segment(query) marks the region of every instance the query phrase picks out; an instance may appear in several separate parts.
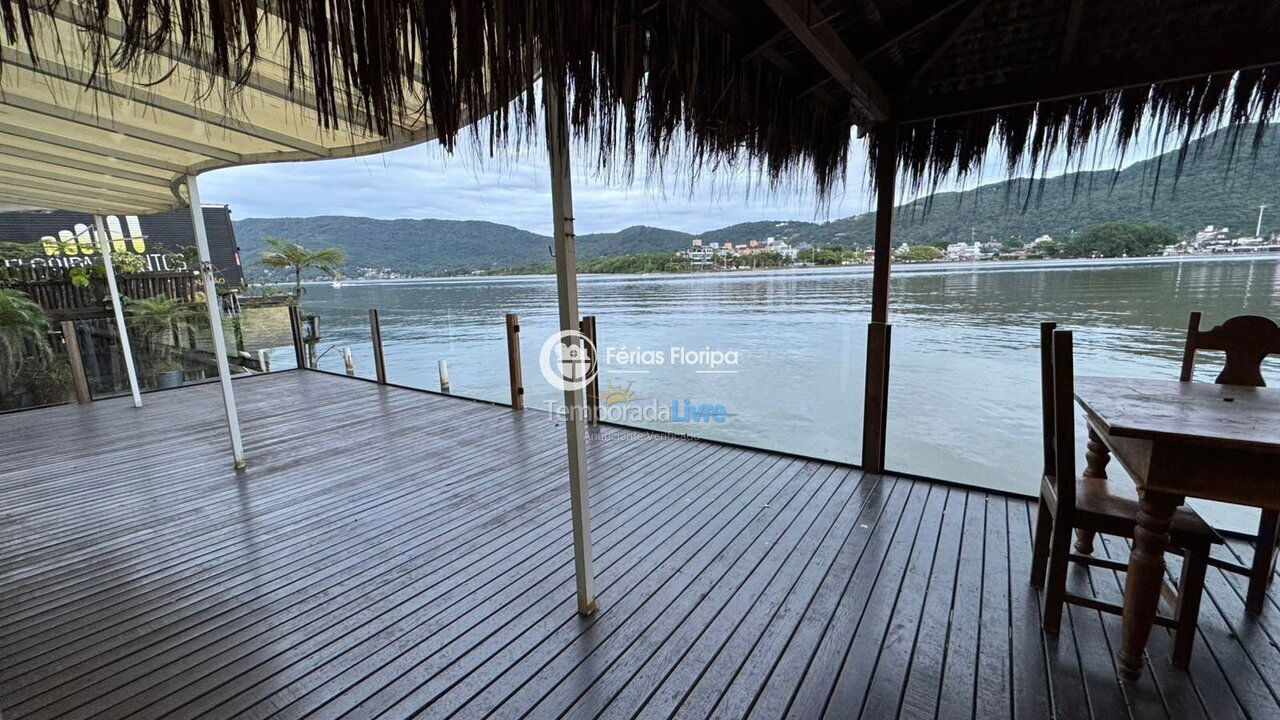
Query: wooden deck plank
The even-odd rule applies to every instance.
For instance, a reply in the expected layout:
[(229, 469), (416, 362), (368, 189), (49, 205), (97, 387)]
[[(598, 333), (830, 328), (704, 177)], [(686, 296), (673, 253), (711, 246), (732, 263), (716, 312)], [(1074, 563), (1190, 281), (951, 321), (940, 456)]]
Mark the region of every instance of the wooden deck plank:
[[(1151, 669), (1136, 686), (1119, 684), (1112, 659), (1119, 619), (1071, 607), (1057, 637), (1040, 632), (1038, 596), (1028, 582), (1032, 502), (759, 451), (601, 426), (588, 440), (600, 609), (591, 619), (575, 615), (562, 428), (549, 416), (300, 370), (237, 380), (251, 467), (237, 476), (226, 455), (214, 385), (149, 395), (143, 410), (115, 400), (0, 416), (0, 679), (0, 711), (7, 720), (37, 718), (566, 717), (965, 717), (1058, 718), (1273, 717), (1280, 713), (1280, 604), (1273, 593), (1257, 619), (1243, 614), (1244, 579), (1212, 570), (1190, 673), (1168, 666), (1169, 631), (1156, 629), (1150, 650)], [(1093, 568), (1072, 577), (1082, 590), (1116, 601), (1123, 575)], [(1127, 545), (1107, 538), (1098, 552), (1123, 559)], [(1219, 551), (1247, 557), (1250, 549), (1235, 541)]]
[(1051, 716), (1053, 706), (1050, 688), (1044, 639), (1040, 629), (1041, 617), (1039, 596), (1030, 582), (1031, 553), (1032, 549), (1035, 505), (1018, 500), (1006, 498), (1006, 515), (1008, 523), (1008, 544), (1010, 583), (1010, 622), (1011, 648), (1010, 659), (1013, 670), (1013, 720), (1032, 720)]
[[(756, 541), (776, 542), (807, 512), (818, 512), (840, 488), (836, 469), (828, 467), (816, 474), (816, 479), (789, 496), (738, 513), (729, 509), (702, 526), (668, 553), (664, 547), (647, 563), (651, 569), (643, 576), (653, 580), (637, 582), (623, 595), (614, 597), (608, 613), (602, 613), (566, 634), (555, 634), (522, 659), (502, 678), (503, 682), (491, 684), (460, 709), (463, 717), (476, 717), (494, 713), (500, 716), (532, 709), (548, 687), (553, 687), (595, 649), (597, 643), (606, 641), (618, 630), (629, 624), (634, 631), (655, 611), (688, 587), (690, 581), (711, 577), (720, 564), (747, 551)], [(666, 570), (653, 577), (653, 570)]]
[(651, 692), (649, 698), (642, 704), (620, 704), (609, 712), (620, 716), (668, 716), (681, 707), (687, 714), (695, 714), (700, 706), (709, 713), (723, 689), (738, 673), (744, 660), (760, 642), (765, 632), (795, 633), (795, 627), (809, 611), (808, 607), (815, 597), (834, 597), (834, 593), (825, 595), (816, 589), (843, 581), (845, 576), (841, 569), (852, 565), (877, 519), (882, 515), (896, 481), (878, 476), (864, 477), (861, 487), (866, 491), (859, 513), (849, 525), (832, 561), (824, 568), (820, 563), (812, 563), (785, 593), (779, 588), (752, 602), (743, 602), (745, 598), (734, 597), (733, 603), (740, 604), (737, 613), (727, 607), (699, 641)]
[[(492, 625), (506, 611), (513, 612), (521, 607), (517, 600), (541, 591), (557, 582), (571, 586), (556, 542), (565, 542), (565, 532), (559, 532), (554, 541), (519, 557), (518, 567), (503, 576), (497, 588), (492, 581), (476, 588), (483, 593), (476, 599), (450, 604), (441, 603), (434, 611), (414, 612), (417, 602), (395, 608), (399, 617), (364, 622), (363, 631), (332, 640), (321, 639), (301, 648), (291, 648), (291, 655), (303, 657), (295, 666), (276, 661), (277, 675), (266, 681), (247, 673), (244, 680), (219, 686), (216, 694), (228, 698), (217, 710), (246, 719), (282, 712), (294, 717), (313, 710), (326, 702), (340, 698), (347, 703), (361, 697), (355, 683), (380, 689), (397, 676), (397, 663), (403, 665), (412, 649), (419, 647), (444, 655), (454, 641), (450, 632), (466, 634), (480, 628), (491, 633), (505, 624)], [(614, 502), (598, 502), (593, 512), (596, 523), (598, 558), (627, 536), (614, 530), (614, 520), (629, 498), (648, 489), (639, 482), (626, 482)], [(659, 453), (637, 458), (636, 473), (665, 472), (683, 458)], [(556, 518), (559, 523), (567, 522), (567, 511)], [(548, 522), (548, 530), (555, 531), (557, 526)], [(530, 574), (539, 579), (530, 586)]]
[[(892, 718), (898, 714), (909, 665), (918, 639), (918, 629), (929, 580), (938, 552), (937, 543), (944, 524), (922, 522), (887, 623), (887, 630), (874, 661), (874, 669), (869, 672), (862, 670), (866, 679), (866, 693), (861, 703), (860, 714), (870, 717)], [(932, 487), (924, 515), (929, 518), (942, 516), (952, 493), (946, 487)], [(849, 673), (857, 657), (852, 653), (846, 658), (844, 672)]]
[(957, 577), (951, 611), (951, 619), (947, 634), (947, 648), (943, 669), (942, 683), (937, 712), (938, 718), (973, 718), (977, 685), (978, 653), (982, 605), (983, 563), (986, 543), (986, 497), (970, 492), (966, 506), (964, 531), (962, 535)]
[[(929, 488), (921, 483), (901, 483), (895, 490), (893, 501), (870, 534), (868, 543), (855, 569), (847, 577), (844, 590), (835, 597), (836, 602), (820, 638), (803, 638), (800, 645), (807, 646), (809, 640), (817, 640), (816, 646), (808, 657), (807, 667), (802, 674), (779, 674), (777, 654), (771, 647), (775, 642), (759, 642), (737, 673), (733, 683), (721, 690), (713, 717), (739, 718), (753, 712), (763, 717), (780, 712), (802, 717), (820, 717), (827, 709), (836, 681), (878, 578), (891, 548), (900, 547), (917, 523)], [(781, 679), (766, 699), (760, 697), (770, 686), (760, 678)], [(862, 588), (866, 591), (849, 592), (849, 588)]]
[[(451, 665), (461, 666), (466, 649), (449, 647), (452, 642), (485, 637), (499, 628), (512, 629), (511, 616), (520, 614), (526, 607), (519, 603), (492, 603), (500, 606), (492, 609), (506, 621), (496, 622), (492, 615), (486, 618), (484, 612), (491, 608), (487, 605), (458, 608), (459, 616), (466, 624), (448, 622), (414, 629), (416, 633), (397, 639), (394, 645), (379, 646), (386, 638), (374, 638), (362, 652), (371, 653), (348, 674), (335, 676), (330, 686), (308, 696), (287, 711), (286, 716), (298, 716), (315, 710), (328, 695), (324, 714), (338, 713), (366, 701), (371, 696), (397, 686), (407, 692), (424, 678), (444, 669), (435, 663), (448, 658)], [(670, 492), (652, 492), (637, 480), (635, 492), (630, 492), (607, 514), (596, 511), (597, 561), (602, 573), (611, 566), (612, 556), (620, 548), (644, 542), (647, 523), (662, 526), (675, 502)], [(516, 586), (517, 597), (525, 597), (531, 606), (551, 601), (558, 608), (573, 595), (572, 568), (562, 551), (541, 562), (524, 560), (521, 565), (532, 565), (538, 579), (535, 585), (528, 580)], [(744, 460), (731, 453), (712, 454), (715, 467)], [(567, 512), (557, 518), (561, 544), (568, 541)], [(659, 465), (657, 471), (679, 476), (680, 462), (671, 465)], [(421, 632), (446, 633), (424, 643), (419, 640)], [(424, 669), (419, 663), (435, 661)], [(342, 682), (352, 683), (344, 690)], [(424, 656), (419, 651), (430, 651)]]

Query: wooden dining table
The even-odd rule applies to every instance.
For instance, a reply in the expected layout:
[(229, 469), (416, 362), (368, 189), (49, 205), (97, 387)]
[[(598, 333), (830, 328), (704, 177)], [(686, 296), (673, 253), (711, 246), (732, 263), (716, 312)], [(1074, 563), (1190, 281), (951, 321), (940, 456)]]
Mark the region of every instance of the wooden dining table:
[(1254, 507), (1280, 509), (1280, 389), (1188, 382), (1081, 376), (1076, 382), (1076, 399), (1085, 412), (1089, 428), (1088, 472), (1104, 478), (1107, 463), (1113, 456), (1136, 483), (1140, 500), (1135, 537), (1130, 555), (1124, 593), (1122, 637), (1117, 659), (1122, 677), (1134, 681), (1141, 673), (1145, 646), (1157, 612), (1164, 575), (1164, 556), (1170, 540), (1169, 529), (1174, 512), (1189, 496)]

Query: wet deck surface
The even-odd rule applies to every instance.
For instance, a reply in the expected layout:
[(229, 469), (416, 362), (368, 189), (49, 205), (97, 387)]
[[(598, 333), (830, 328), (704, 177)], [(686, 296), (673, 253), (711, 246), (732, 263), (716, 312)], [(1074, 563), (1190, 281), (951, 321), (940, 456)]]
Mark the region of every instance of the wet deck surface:
[[(562, 428), (542, 412), (507, 409), (296, 370), (237, 382), (250, 468), (239, 476), (231, 469), (216, 385), (148, 395), (141, 411), (120, 400), (0, 416), (0, 704), (4, 718), (521, 717), (855, 717), (1272, 718), (1280, 716), (1280, 609), (1273, 595), (1260, 619), (1245, 619), (1243, 578), (1211, 569), (1191, 673), (1168, 666), (1168, 632), (1158, 628), (1151, 646), (1152, 668), (1136, 686), (1118, 684), (1112, 659), (1120, 619), (1070, 607), (1059, 637), (1041, 635), (1036, 595), (1027, 583), (1034, 506), (1023, 500), (721, 445), (606, 429), (589, 443), (600, 610), (590, 620), (576, 616)], [(1116, 601), (1121, 587), (1114, 572), (1077, 571), (1072, 581)], [(1123, 558), (1126, 547), (1111, 541), (1099, 550)]]

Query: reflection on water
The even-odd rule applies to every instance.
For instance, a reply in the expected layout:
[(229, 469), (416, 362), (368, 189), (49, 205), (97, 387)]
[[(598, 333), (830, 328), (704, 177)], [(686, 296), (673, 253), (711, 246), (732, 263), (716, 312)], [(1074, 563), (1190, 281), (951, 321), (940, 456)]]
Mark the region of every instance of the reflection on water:
[[(1277, 258), (896, 266), (890, 308), (893, 336), (888, 462), (893, 469), (1033, 494), (1038, 483), (1038, 323), (1048, 319), (1077, 330), (1078, 373), (1176, 378), (1188, 313), (1201, 309), (1208, 325), (1242, 312), (1279, 317)], [(630, 387), (631, 405), (722, 405), (730, 416), (717, 423), (643, 421), (638, 424), (842, 461), (858, 461), (866, 326), (869, 315), (870, 274), (864, 267), (826, 270), (667, 276), (582, 276), (581, 312), (596, 315), (601, 348), (663, 352), (667, 363), (643, 367), (604, 362), (601, 386)], [(538, 278), (483, 278), (309, 288), (304, 304), (321, 316), (322, 348), (352, 346), (360, 375), (373, 376), (366, 309), (380, 308), (390, 380), (401, 384), (437, 388), (436, 360), (447, 359), (454, 393), (497, 400), (508, 399), (503, 313), (520, 313), (527, 405), (540, 408), (561, 398), (538, 372), (538, 350), (557, 327), (554, 279)], [(738, 352), (739, 364), (730, 372), (670, 363), (672, 347)], [(324, 356), (322, 368), (342, 371), (337, 349)], [(1267, 376), (1280, 380), (1274, 361)]]

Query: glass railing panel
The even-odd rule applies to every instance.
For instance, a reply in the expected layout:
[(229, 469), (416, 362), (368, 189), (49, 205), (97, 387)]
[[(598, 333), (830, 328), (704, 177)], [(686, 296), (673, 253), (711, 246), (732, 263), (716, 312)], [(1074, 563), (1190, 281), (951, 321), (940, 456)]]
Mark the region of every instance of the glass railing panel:
[[(1095, 375), (1177, 380), (1189, 313), (1204, 312), (1203, 327), (1210, 327), (1234, 315), (1255, 314), (1280, 318), (1280, 265), (1273, 259), (1218, 259), (989, 263), (895, 268), (890, 290), (893, 343), (887, 460), (890, 469), (1031, 495), (1037, 493), (1042, 462), (1041, 453), (1038, 323), (1055, 320), (1061, 328), (1075, 330), (1077, 376)], [(1255, 523), (1256, 511), (1193, 501), (1206, 517), (1220, 526), (1243, 529)], [(1197, 367), (1196, 380), (1211, 382), (1220, 367), (1221, 355), (1205, 354)], [(1263, 372), (1280, 383), (1280, 363), (1272, 359)], [(1076, 429), (1082, 463), (1086, 434), (1082, 418)], [(1108, 471), (1123, 473), (1114, 461)]]

